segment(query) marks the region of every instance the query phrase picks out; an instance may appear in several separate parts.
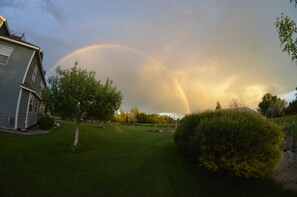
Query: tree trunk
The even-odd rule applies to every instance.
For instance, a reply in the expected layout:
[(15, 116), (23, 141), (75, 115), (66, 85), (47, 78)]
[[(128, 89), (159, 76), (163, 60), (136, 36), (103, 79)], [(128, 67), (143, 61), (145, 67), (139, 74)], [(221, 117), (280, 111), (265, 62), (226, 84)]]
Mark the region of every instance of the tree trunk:
[(79, 133), (80, 119), (76, 118), (78, 119), (75, 119), (75, 131), (74, 146), (74, 150), (76, 150), (78, 143)]

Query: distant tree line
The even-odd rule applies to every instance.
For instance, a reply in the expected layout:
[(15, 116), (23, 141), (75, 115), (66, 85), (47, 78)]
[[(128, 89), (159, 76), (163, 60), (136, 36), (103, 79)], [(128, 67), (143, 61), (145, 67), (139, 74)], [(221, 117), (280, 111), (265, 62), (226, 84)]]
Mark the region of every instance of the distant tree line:
[(136, 107), (132, 107), (130, 111), (131, 112), (125, 112), (124, 110), (120, 109), (118, 113), (115, 113), (114, 118), (115, 121), (121, 124), (133, 124), (138, 123), (157, 124), (163, 124), (174, 123), (175, 121), (173, 118), (167, 115), (153, 114), (147, 114), (143, 112), (140, 112), (138, 108)]
[(285, 100), (278, 97), (277, 96), (270, 93), (266, 93), (262, 98), (262, 100), (258, 105), (258, 111), (263, 115), (269, 117), (279, 117), (285, 115), (290, 115), (297, 114), (297, 93), (295, 94), (296, 96), (296, 98), (292, 101), (288, 103)]

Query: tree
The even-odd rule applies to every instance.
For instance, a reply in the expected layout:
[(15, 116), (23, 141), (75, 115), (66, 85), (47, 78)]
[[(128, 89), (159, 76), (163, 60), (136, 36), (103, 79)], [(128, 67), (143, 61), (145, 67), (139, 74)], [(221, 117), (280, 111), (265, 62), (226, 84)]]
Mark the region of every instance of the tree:
[(265, 115), (268, 117), (276, 117), (283, 116), (284, 114), (284, 110), (286, 106), (286, 101), (279, 98), (277, 98), (277, 99), (269, 109), (267, 110)]
[[(296, 100), (291, 101), (285, 110), (285, 113), (292, 114), (296, 114), (297, 112), (297, 93), (295, 93), (296, 98), (294, 99)], [(297, 87), (296, 90), (297, 92)]]
[(90, 116), (99, 122), (100, 121), (109, 120), (113, 118), (114, 114), (119, 108), (121, 104), (122, 98), (121, 91), (120, 93), (114, 85), (113, 87), (113, 81), (112, 81), (107, 78), (106, 83), (99, 88), (98, 87), (95, 93), (95, 101), (91, 113), (90, 111)]
[(277, 98), (277, 96), (271, 94), (271, 93), (267, 93), (262, 97), (262, 101), (258, 104), (258, 110), (262, 115), (266, 115), (267, 110), (276, 102)]
[(276, 95), (272, 95), (271, 93), (267, 93), (262, 97), (262, 101), (258, 104), (258, 110), (261, 114), (269, 117), (280, 116), (284, 114), (284, 111), (286, 104), (285, 100), (282, 99), (277, 97)]
[(117, 122), (123, 124), (127, 123), (128, 121), (128, 113), (127, 113), (122, 109), (120, 109), (118, 113), (115, 113), (114, 117)]
[(56, 70), (56, 76), (50, 77), (48, 80), (49, 88), (44, 90), (44, 100), (47, 107), (50, 111), (66, 115), (74, 119), (75, 127), (74, 150), (77, 148), (79, 135), (79, 129), (81, 121), (90, 117), (102, 118), (107, 116), (111, 113), (118, 109), (122, 99), (121, 92), (116, 90), (116, 87), (112, 86), (112, 82), (107, 79), (105, 84), (103, 87), (100, 82), (95, 79), (95, 72), (93, 71), (89, 72), (84, 69), (78, 68), (78, 62), (75, 62), (75, 65), (70, 69), (62, 70), (59, 66)]
[[(296, 39), (297, 33), (297, 27), (295, 21), (286, 16), (282, 13), (281, 16), (276, 19), (275, 25), (278, 32), (280, 41), (282, 46), (284, 46), (283, 51), (288, 53), (291, 57), (292, 62), (293, 61), (297, 60), (297, 37)], [(290, 0), (290, 3), (294, 2), (296, 8), (297, 4), (297, 0)]]
[(297, 112), (297, 99), (296, 99), (292, 101), (291, 101), (288, 106), (285, 110), (285, 113), (290, 114), (296, 114)]
[(239, 101), (238, 99), (234, 98), (232, 98), (232, 100), (230, 104), (229, 103), (230, 108), (236, 108), (243, 107), (246, 105), (244, 103)]
[(220, 101), (217, 101), (215, 111), (221, 110), (222, 108), (220, 103), (218, 102)]
[(129, 114), (128, 115), (128, 122), (131, 123), (136, 123), (138, 121), (138, 117), (140, 113), (137, 107), (132, 107)]

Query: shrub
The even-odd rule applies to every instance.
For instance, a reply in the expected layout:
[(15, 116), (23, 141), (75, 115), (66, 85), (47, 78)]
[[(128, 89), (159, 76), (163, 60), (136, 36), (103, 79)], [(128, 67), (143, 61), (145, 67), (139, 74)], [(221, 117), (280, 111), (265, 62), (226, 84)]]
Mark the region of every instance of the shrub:
[(221, 110), (214, 112), (210, 111), (189, 115), (183, 118), (181, 125), (177, 130), (174, 137), (175, 143), (198, 159), (198, 164), (212, 171), (224, 172), (231, 175), (249, 177), (264, 177), (274, 172), (281, 158), (283, 139), (283, 133), (279, 126), (272, 122), (257, 114), (243, 111), (227, 110)]
[(40, 128), (44, 130), (48, 130), (52, 128), (53, 128), (54, 124), (54, 118), (53, 118), (49, 116), (43, 116), (40, 120)]

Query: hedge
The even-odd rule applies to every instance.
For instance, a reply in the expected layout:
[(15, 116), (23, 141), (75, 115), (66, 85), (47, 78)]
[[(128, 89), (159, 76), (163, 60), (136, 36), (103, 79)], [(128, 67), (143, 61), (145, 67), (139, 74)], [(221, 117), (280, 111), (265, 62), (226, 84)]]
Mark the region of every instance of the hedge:
[(271, 174), (275, 171), (282, 156), (284, 135), (280, 127), (269, 120), (258, 114), (249, 112), (232, 110), (221, 110), (217, 111), (208, 111), (200, 113), (188, 115), (184, 117), (180, 126), (177, 130), (174, 136), (174, 140), (177, 145), (188, 153), (196, 158), (198, 165), (206, 168), (214, 172), (223, 172), (231, 175), (247, 177), (254, 177), (258, 178), (265, 177)]

